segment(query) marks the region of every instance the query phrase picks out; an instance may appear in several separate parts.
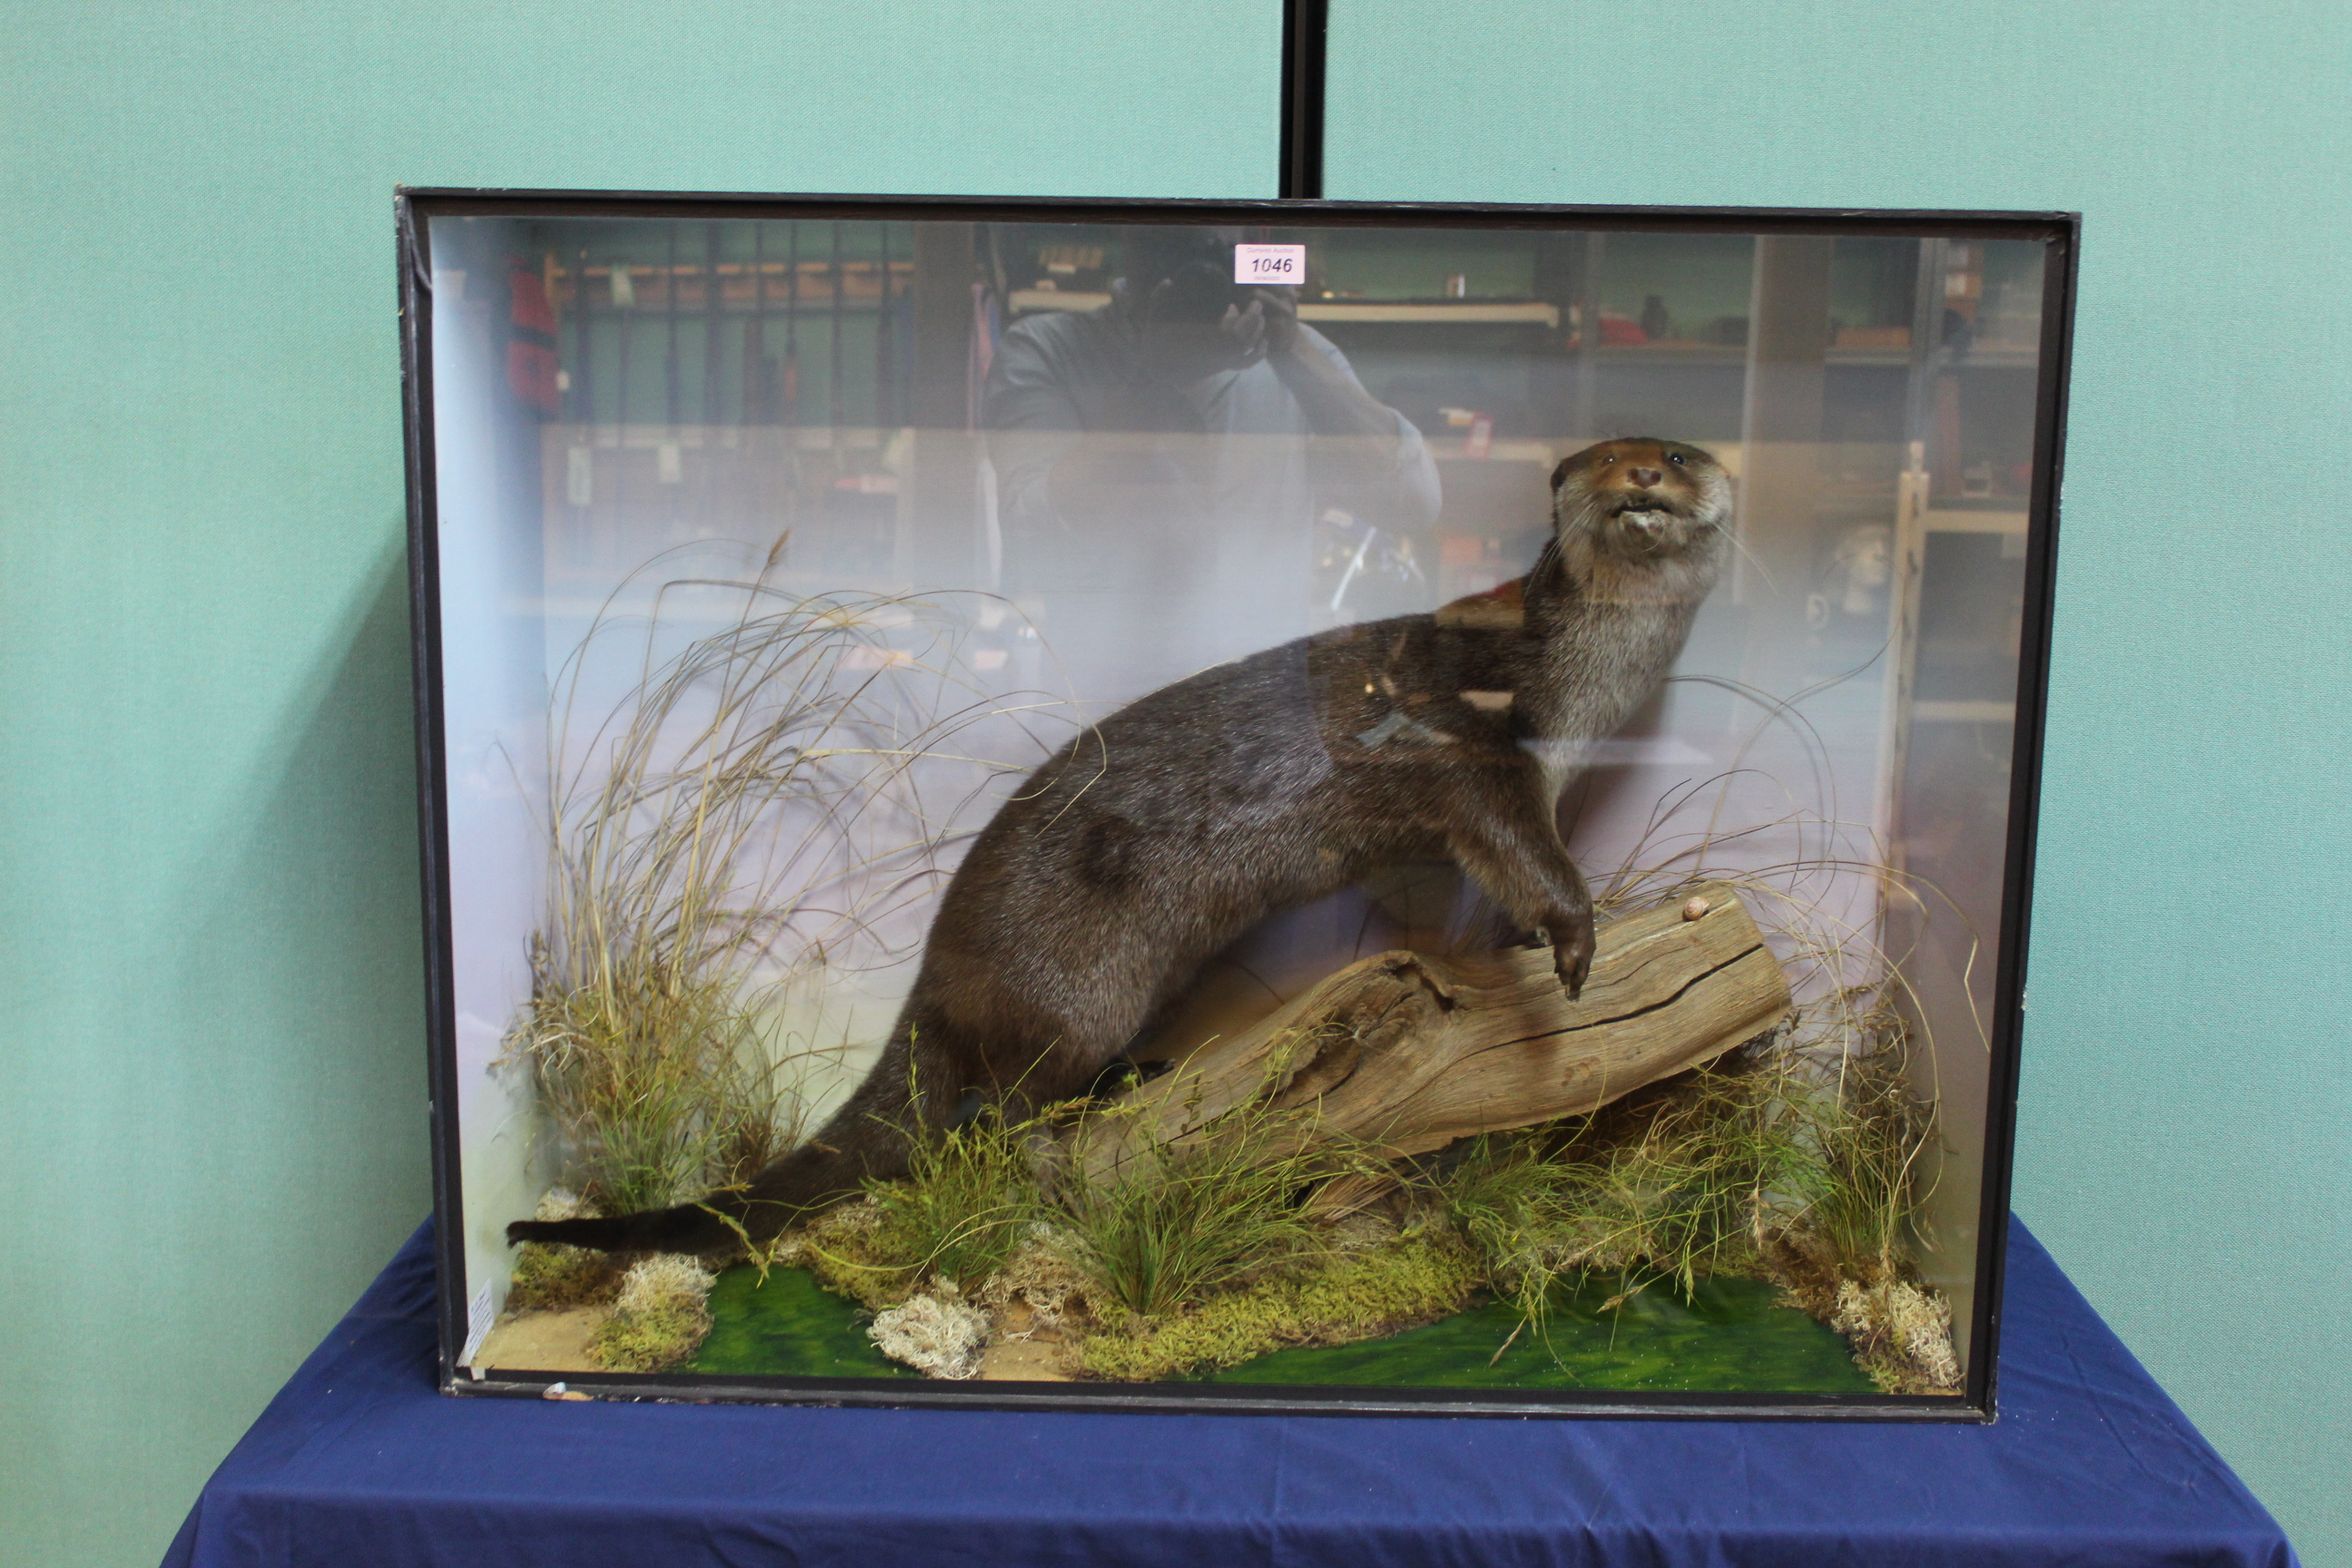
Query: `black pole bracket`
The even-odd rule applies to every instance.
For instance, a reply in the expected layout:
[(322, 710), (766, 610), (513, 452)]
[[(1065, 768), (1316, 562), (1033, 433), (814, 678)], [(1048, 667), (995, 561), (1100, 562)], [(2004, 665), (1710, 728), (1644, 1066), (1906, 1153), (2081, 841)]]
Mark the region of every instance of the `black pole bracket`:
[(1328, 0), (1286, 0), (1283, 59), (1279, 196), (1284, 199), (1314, 200), (1323, 197), (1323, 159), (1328, 9)]

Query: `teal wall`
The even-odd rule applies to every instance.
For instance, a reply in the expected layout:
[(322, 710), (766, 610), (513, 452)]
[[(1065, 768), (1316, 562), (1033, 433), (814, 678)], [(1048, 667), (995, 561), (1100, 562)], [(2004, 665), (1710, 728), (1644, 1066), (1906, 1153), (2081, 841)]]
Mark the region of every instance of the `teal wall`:
[(429, 1206), (415, 861), (392, 195), (395, 184), (1270, 195), (1280, 21), (1263, 0), (1085, 7), (1041, 4), (174, 4), (10, 5), (0, 107), (0, 1563), (56, 1568), (153, 1563), (212, 1466)]
[[(13, 7), (0, 134), (0, 1207), (14, 1222), (0, 1288), (0, 1535), (8, 1560), (70, 1567), (152, 1562), (212, 1463), (426, 1206), (389, 200), (393, 184), (1237, 195), (1271, 192), (1276, 3), (775, 5), (757, 14), (604, 3), (350, 5), (182, 4)], [(2081, 208), (2086, 234), (2017, 1206), (2323, 1568), (2350, 1563), (2352, 1077), (2341, 1066), (2335, 935), (2352, 915), (2352, 826), (2336, 774), (2352, 760), (2352, 566), (2343, 508), (2295, 509), (2343, 468), (2352, 428), (2352, 342), (2342, 280), (2352, 219), (2352, 15), (2331, 5), (2021, 4), (2008, 0), (1335, 2), (1330, 194), (1356, 197)]]
[(2078, 209), (2084, 224), (2014, 1205), (2118, 1331), (2274, 1511), (2314, 1568), (2352, 1565), (2352, 1086), (2340, 999), (2352, 977), (2341, 934), (2352, 917), (2352, 506), (2340, 497), (2352, 440), (2352, 10), (2335, 0), (2188, 4), (2164, 0), (1488, 0), (1443, 19), (1423, 0), (1335, 0), (1328, 194), (1340, 198)]

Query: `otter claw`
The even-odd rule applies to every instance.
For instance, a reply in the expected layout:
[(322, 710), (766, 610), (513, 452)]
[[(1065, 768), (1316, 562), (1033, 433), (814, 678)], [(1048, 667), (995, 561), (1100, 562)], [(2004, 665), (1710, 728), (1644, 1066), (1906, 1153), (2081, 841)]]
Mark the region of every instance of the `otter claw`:
[(1572, 1000), (1580, 998), (1581, 990), (1589, 976), (1594, 951), (1593, 940), (1588, 929), (1583, 934), (1555, 945), (1555, 972)]
[[(1582, 986), (1588, 978), (1595, 946), (1590, 918), (1580, 921), (1564, 918), (1557, 923), (1536, 929), (1528, 946), (1551, 945), (1554, 953), (1556, 976), (1572, 999), (1580, 998)], [(1573, 934), (1555, 939), (1551, 932), (1566, 930)]]

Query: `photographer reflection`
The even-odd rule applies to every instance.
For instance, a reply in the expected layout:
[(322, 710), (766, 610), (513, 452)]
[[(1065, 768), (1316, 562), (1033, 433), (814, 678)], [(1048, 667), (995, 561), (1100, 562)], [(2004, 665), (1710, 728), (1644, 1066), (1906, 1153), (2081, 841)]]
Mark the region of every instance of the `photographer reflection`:
[[(1437, 473), (1417, 429), (1366, 391), (1336, 346), (1298, 320), (1296, 289), (1234, 283), (1233, 229), (1143, 227), (1129, 233), (1111, 302), (1097, 310), (1032, 315), (1006, 331), (988, 373), (983, 417), (996, 478), (1003, 592), (1022, 604), (1093, 697), (1129, 696), (1218, 662), (1301, 635), (1316, 626), (1316, 519), (1325, 515), (1357, 539), (1381, 530), (1390, 560), (1410, 563), (1440, 509)], [(1368, 604), (1369, 577), (1347, 608), (1348, 619), (1419, 606), (1414, 603)]]

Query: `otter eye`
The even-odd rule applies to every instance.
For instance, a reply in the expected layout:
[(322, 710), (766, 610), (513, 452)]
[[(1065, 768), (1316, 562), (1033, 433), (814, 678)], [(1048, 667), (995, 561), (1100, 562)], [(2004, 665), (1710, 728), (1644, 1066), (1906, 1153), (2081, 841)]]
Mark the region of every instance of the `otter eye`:
[(1668, 460), (1675, 465), (1681, 466), (1685, 465), (1685, 459), (1681, 454), (1669, 454)]

